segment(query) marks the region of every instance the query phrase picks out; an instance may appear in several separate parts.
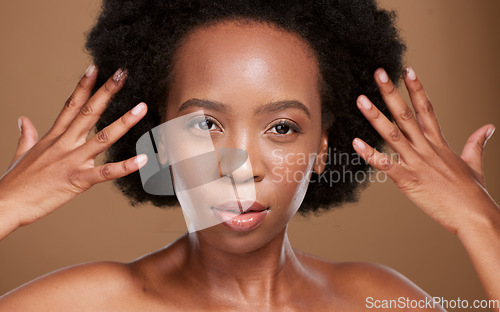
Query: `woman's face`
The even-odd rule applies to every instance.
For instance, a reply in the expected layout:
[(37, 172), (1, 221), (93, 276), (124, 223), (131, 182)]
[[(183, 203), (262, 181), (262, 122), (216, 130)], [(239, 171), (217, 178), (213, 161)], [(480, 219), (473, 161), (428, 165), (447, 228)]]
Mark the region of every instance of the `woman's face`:
[[(317, 60), (305, 41), (297, 35), (281, 31), (263, 24), (239, 25), (232, 22), (222, 22), (209, 27), (195, 29), (186, 37), (176, 54), (173, 71), (174, 75), (168, 98), (166, 116), (167, 121), (203, 110), (206, 121), (193, 124), (193, 133), (200, 130), (209, 131), (214, 148), (236, 148), (246, 151), (251, 166), (242, 166), (232, 182), (243, 185), (253, 182), (256, 200), (266, 211), (260, 212), (257, 224), (248, 229), (238, 224), (232, 227), (221, 223), (198, 232), (199, 238), (206, 240), (214, 247), (237, 253), (252, 251), (264, 245), (285, 229), (287, 224), (298, 209), (305, 195), (312, 170), (320, 172), (324, 169), (320, 162), (315, 162), (317, 155), (323, 155), (327, 149), (326, 133), (321, 130), (321, 107), (318, 83), (320, 74)], [(209, 203), (212, 199), (202, 198), (201, 202)], [(174, 172), (174, 183), (178, 183)], [(227, 194), (230, 199), (235, 194)]]

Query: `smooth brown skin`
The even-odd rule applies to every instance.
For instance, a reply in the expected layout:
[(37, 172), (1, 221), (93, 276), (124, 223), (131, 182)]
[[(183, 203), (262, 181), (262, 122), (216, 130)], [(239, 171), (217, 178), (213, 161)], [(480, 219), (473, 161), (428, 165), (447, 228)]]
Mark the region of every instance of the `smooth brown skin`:
[[(249, 232), (233, 232), (221, 225), (185, 235), (167, 247), (128, 264), (104, 262), (80, 265), (55, 272), (31, 282), (0, 298), (0, 311), (207, 311), (366, 311), (366, 298), (395, 299), (402, 297), (419, 300), (429, 296), (399, 273), (380, 265), (364, 263), (334, 263), (305, 254), (291, 247), (286, 234), (286, 226), (299, 207), (306, 189), (296, 181), (278, 183), (275, 178), (286, 169), (306, 173), (325, 170), (321, 162), (308, 165), (296, 163), (277, 166), (287, 153), (317, 153), (318, 160), (324, 157), (328, 142), (320, 126), (320, 104), (317, 84), (319, 71), (316, 58), (303, 40), (296, 35), (282, 32), (266, 25), (242, 26), (228, 22), (207, 28), (197, 29), (187, 37), (177, 54), (174, 85), (167, 104), (167, 120), (198, 110), (195, 106), (178, 113), (179, 106), (188, 99), (197, 98), (220, 102), (228, 107), (225, 112), (203, 107), (207, 115), (214, 119), (213, 137), (216, 147), (229, 146), (245, 149), (250, 156), (258, 201), (270, 206), (269, 215), (260, 226)], [(469, 254), (490, 297), (499, 298), (498, 279), (500, 236), (494, 225), (499, 219), (498, 207), (485, 191), (481, 166), (482, 147), (491, 125), (483, 126), (472, 135), (460, 158), (451, 151), (442, 137), (437, 121), (419, 80), (404, 79), (417, 114), (415, 118), (390, 81), (381, 82), (378, 69), (375, 78), (387, 104), (396, 117), (397, 127), (380, 114), (376, 108), (362, 109), (360, 96), (358, 104), (361, 111), (401, 157), (401, 163), (384, 162), (384, 156), (366, 145), (365, 149), (355, 146), (356, 151), (378, 169), (386, 171), (405, 194), (427, 213), (460, 238)], [(99, 134), (85, 143), (85, 139), (110, 97), (122, 87), (109, 82), (87, 102), (89, 92), (96, 79), (95, 73), (89, 77), (83, 77), (73, 94), (71, 104), (65, 107), (51, 130), (36, 144), (36, 131), (28, 119), (23, 117), (23, 132), (15, 158), (27, 152), (0, 181), (0, 238), (21, 226), (36, 221), (94, 184), (133, 172), (139, 167), (132, 159), (104, 168), (93, 168), (93, 158), (108, 147), (144, 116), (145, 110), (137, 115), (127, 114), (107, 129), (107, 135)], [(256, 114), (268, 102), (292, 99), (302, 102), (310, 112), (310, 118), (300, 109), (292, 107)], [(283, 118), (295, 123), (303, 130), (299, 133), (276, 134), (274, 125)], [(21, 194), (34, 181), (52, 181), (29, 202)], [(435, 194), (436, 184), (444, 191)]]

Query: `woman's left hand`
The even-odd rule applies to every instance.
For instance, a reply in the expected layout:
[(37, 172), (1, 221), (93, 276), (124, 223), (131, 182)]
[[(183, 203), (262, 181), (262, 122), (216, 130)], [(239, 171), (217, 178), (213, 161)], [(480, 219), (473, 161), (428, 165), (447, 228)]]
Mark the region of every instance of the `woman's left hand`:
[(396, 125), (377, 109), (365, 95), (358, 96), (357, 104), (362, 113), (398, 156), (397, 161), (376, 150), (358, 138), (353, 140), (353, 147), (362, 158), (375, 168), (385, 172), (405, 195), (430, 216), (451, 232), (455, 234), (476, 219), (481, 222), (492, 216), (498, 218), (499, 209), (495, 202), (489, 195), (485, 188), (482, 158), (484, 145), (491, 136), (495, 128), (492, 124), (483, 125), (470, 136), (460, 157), (454, 153), (443, 136), (431, 103), (419, 79), (411, 68), (406, 68), (404, 79), (415, 113), (410, 109), (383, 69), (377, 69), (374, 76), (383, 98), (395, 120)]

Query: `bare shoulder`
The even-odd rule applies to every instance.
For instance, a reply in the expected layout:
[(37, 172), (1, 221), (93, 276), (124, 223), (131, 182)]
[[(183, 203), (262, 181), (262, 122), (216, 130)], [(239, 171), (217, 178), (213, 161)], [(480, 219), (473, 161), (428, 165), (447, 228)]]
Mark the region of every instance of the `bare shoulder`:
[(432, 297), (410, 280), (400, 273), (393, 269), (384, 265), (374, 263), (362, 262), (336, 262), (330, 261), (302, 253), (300, 257), (306, 265), (325, 277), (328, 282), (329, 288), (333, 290), (338, 296), (355, 305), (348, 308), (352, 311), (356, 310), (379, 309), (386, 311), (399, 311), (407, 309), (414, 311), (445, 311), (442, 307), (432, 302)]
[(77, 311), (98, 310), (99, 307), (108, 306), (111, 300), (116, 300), (118, 294), (124, 295), (133, 293), (138, 291), (133, 267), (127, 264), (112, 262), (96, 262), (77, 265), (58, 270), (38, 278), (0, 297), (0, 311)]

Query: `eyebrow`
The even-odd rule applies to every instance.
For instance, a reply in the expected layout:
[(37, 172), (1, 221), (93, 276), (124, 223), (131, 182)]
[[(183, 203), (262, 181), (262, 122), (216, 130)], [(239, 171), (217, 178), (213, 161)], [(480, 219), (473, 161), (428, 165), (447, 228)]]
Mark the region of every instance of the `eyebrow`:
[[(271, 112), (278, 111), (290, 108), (294, 108), (302, 110), (306, 114), (309, 119), (311, 118), (309, 110), (304, 104), (299, 101), (295, 100), (281, 100), (283, 101), (270, 102), (260, 106), (255, 110), (255, 114), (262, 114), (267, 112)], [(178, 112), (179, 113), (192, 107), (197, 107), (204, 108), (226, 113), (232, 111), (232, 110), (229, 106), (222, 103), (217, 102), (204, 99), (192, 98), (180, 105)]]
[(186, 101), (179, 107), (178, 112), (179, 113), (192, 107), (197, 107), (209, 109), (221, 112), (227, 112), (231, 110), (227, 105), (221, 103), (208, 100), (195, 98), (192, 98)]
[(287, 109), (288, 108), (294, 108), (302, 110), (307, 116), (310, 120), (310, 114), (309, 110), (304, 104), (299, 101), (295, 100), (281, 100), (283, 101), (271, 102), (263, 105), (258, 108), (255, 112), (255, 114), (259, 114)]

